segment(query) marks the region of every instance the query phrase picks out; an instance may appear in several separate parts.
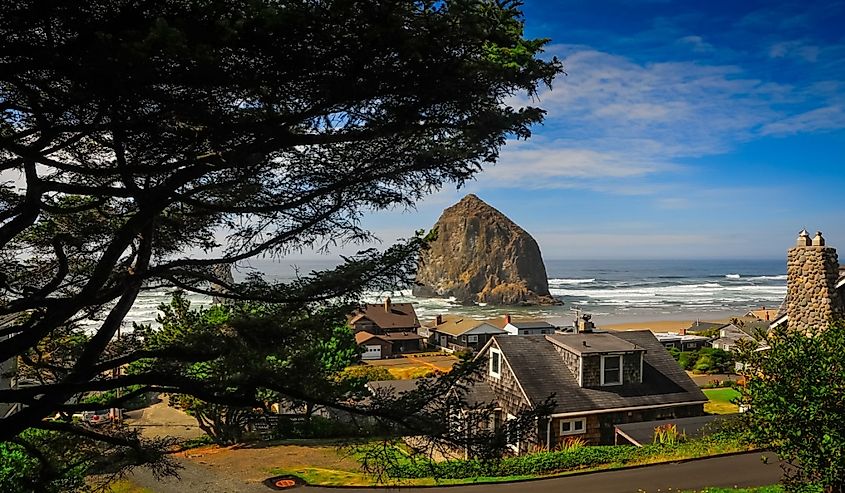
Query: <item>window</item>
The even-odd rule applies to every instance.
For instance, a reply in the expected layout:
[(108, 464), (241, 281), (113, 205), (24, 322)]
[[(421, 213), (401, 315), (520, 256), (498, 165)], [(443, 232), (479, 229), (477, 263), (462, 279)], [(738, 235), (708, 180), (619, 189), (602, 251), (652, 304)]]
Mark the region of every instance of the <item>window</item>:
[(561, 436), (578, 434), (582, 434), (586, 432), (586, 418), (577, 418), (573, 419), (564, 420), (560, 421), (560, 434)]
[(499, 350), (494, 348), (490, 348), (489, 353), (489, 371), (490, 375), (496, 378), (500, 378), (501, 374), (501, 354)]
[(622, 383), (622, 355), (613, 355), (611, 356), (602, 356), (601, 363), (601, 385), (618, 385)]
[(467, 342), (472, 343), (477, 343), (478, 341), (478, 335), (468, 335), (467, 338)]

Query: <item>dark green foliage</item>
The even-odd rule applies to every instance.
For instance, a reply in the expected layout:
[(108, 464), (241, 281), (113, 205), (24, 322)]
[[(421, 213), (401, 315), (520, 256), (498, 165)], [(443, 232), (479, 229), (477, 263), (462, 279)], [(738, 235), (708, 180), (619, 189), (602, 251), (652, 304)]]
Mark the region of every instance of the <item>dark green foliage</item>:
[[(56, 370), (37, 360), (38, 371), (57, 373), (48, 392), (0, 391), (3, 402), (27, 404), (22, 411), (2, 420), (0, 438), (8, 439), (59, 411), (80, 410), (65, 404), (76, 396), (134, 385), (194, 394), (222, 403), (256, 404), (262, 377), (245, 367), (236, 393), (220, 387), (207, 392), (197, 382), (159, 369), (240, 354), (221, 344), (145, 349), (113, 339), (141, 289), (173, 287), (245, 301), (273, 303), (290, 317), (273, 323), (232, 326), (236, 349), (285, 345), (287, 333), (310, 328), (303, 322), (319, 304), (333, 304), (330, 327), (337, 327), (365, 291), (398, 289), (412, 280), (417, 253), (426, 243), (421, 234), (381, 252), (365, 249), (334, 270), (312, 273), (289, 283), (268, 282), (256, 274), (237, 284), (220, 279), (212, 268), (262, 256), (281, 257), (299, 250), (374, 240), (359, 222), (365, 212), (407, 207), (446, 184), (462, 184), (495, 159), (508, 137), (526, 138), (545, 113), (535, 106), (511, 107), (512, 95), (533, 95), (563, 70), (559, 61), (540, 57), (547, 40), (525, 39), (519, 2), (482, 0), (329, 2), (256, 0), (93, 0), (80, 2), (0, 1), (0, 170), (21, 180), (0, 185), (0, 314), (27, 312), (25, 320), (0, 332), (11, 337), (0, 344), (0, 361), (28, 354), (80, 320), (97, 320), (92, 333)], [(117, 368), (144, 359), (157, 359), (148, 372), (117, 376)], [(209, 281), (225, 289), (210, 291)]]
[[(264, 303), (238, 303), (230, 305), (214, 305), (209, 308), (192, 308), (182, 292), (176, 292), (169, 305), (160, 306), (159, 328), (137, 327), (134, 335), (142, 339), (142, 348), (147, 351), (166, 350), (189, 350), (194, 347), (227, 347), (227, 351), (219, 357), (191, 363), (170, 363), (165, 367), (171, 375), (189, 378), (205, 388), (201, 392), (239, 392), (245, 378), (242, 374), (263, 375), (269, 387), (253, 389), (263, 402), (248, 406), (214, 402), (186, 393), (175, 393), (170, 396), (170, 404), (181, 408), (196, 418), (201, 429), (219, 444), (239, 443), (243, 438), (250, 422), (263, 415), (257, 408), (267, 403), (286, 401), (288, 405), (302, 404), (309, 419), (314, 403), (304, 398), (290, 399), (274, 388), (282, 383), (298, 396), (310, 396), (322, 402), (330, 402), (361, 391), (362, 382), (342, 377), (341, 371), (358, 359), (359, 351), (349, 328), (344, 326), (333, 328), (329, 325), (336, 315), (332, 310), (319, 310), (297, 315), (288, 311), (280, 312), (276, 306)], [(248, 330), (251, 337), (263, 331), (272, 331), (278, 343), (259, 347), (245, 343), (239, 331)], [(154, 359), (145, 359), (132, 363), (129, 374), (143, 374), (150, 371), (162, 371), (161, 362)]]
[(356, 420), (342, 419), (332, 419), (321, 416), (314, 416), (307, 420), (284, 417), (280, 418), (278, 424), (273, 430), (273, 438), (284, 439), (294, 438), (311, 439), (342, 438), (384, 437), (395, 434), (396, 430), (382, 424), (377, 424), (375, 420), (361, 419)]
[[(122, 467), (156, 459), (160, 449), (145, 455), (142, 440), (120, 429), (91, 431), (71, 423), (70, 414), (107, 403), (77, 404), (79, 397), (121, 389), (182, 395), (228, 409), (261, 408), (271, 392), (291, 400), (344, 408), (336, 390), (347, 382), (315, 386), (346, 357), (348, 348), (330, 348), (338, 357), (317, 358), (366, 291), (391, 291), (411, 283), (419, 251), (426, 247), (426, 236), (408, 231), (409, 239), (380, 251), (364, 249), (333, 270), (305, 274), (290, 282), (271, 282), (254, 273), (241, 283), (220, 278), (214, 267), (243, 264), (262, 255), (277, 258), (298, 251), (372, 242), (374, 236), (360, 225), (363, 213), (412, 207), (419, 199), (447, 185), (462, 184), (496, 159), (507, 138), (526, 138), (545, 112), (534, 106), (512, 107), (513, 96), (531, 96), (563, 70), (559, 62), (541, 57), (546, 40), (525, 39), (519, 2), (483, 0), (414, 1), (138, 0), (39, 1), (3, 0), (0, 7), (0, 171), (19, 180), (0, 185), (0, 314), (27, 314), (0, 332), (0, 361), (28, 357), (27, 370), (43, 378), (36, 387), (0, 390), (0, 402), (24, 405), (18, 413), (0, 419), (0, 441), (14, 440), (31, 427), (102, 440), (121, 452), (112, 459)], [(172, 313), (189, 331), (169, 326), (158, 339), (148, 330), (116, 337), (139, 292), (164, 286), (244, 302), (221, 324), (213, 310), (203, 314)], [(420, 397), (355, 411), (403, 420), (456, 383), (448, 379)], [(425, 418), (410, 424), (448, 439), (450, 433)], [(66, 417), (60, 422), (44, 421), (59, 411)], [(91, 333), (80, 337), (79, 322), (85, 322)], [(262, 303), (261, 313), (254, 313), (249, 303)]]
[(670, 348), (669, 352), (678, 362), (683, 369), (699, 373), (715, 374), (720, 373), (733, 373), (734, 369), (733, 365), (734, 361), (733, 355), (729, 352), (715, 348), (704, 347), (697, 351), (680, 351), (675, 348)]
[(741, 359), (749, 366), (744, 375), (746, 382), (742, 389), (741, 403), (751, 408), (746, 415), (752, 437), (756, 442), (773, 448), (781, 458), (794, 466), (785, 477), (785, 485), (788, 490), (802, 491), (806, 488), (821, 488), (829, 492), (845, 492), (845, 390), (845, 324), (838, 322), (810, 336), (787, 328), (770, 335), (768, 341), (771, 349), (760, 351), (748, 350)]

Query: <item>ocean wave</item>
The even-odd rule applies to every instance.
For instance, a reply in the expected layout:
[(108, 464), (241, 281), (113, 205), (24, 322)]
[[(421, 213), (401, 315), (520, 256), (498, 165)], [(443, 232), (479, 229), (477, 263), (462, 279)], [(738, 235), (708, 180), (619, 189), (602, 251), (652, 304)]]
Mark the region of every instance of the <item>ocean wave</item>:
[(549, 285), (573, 285), (593, 283), (597, 280), (595, 278), (583, 279), (569, 279), (553, 278), (548, 280)]
[(724, 278), (733, 279), (740, 279), (742, 275), (738, 274), (728, 274), (724, 276), (726, 277)]
[(783, 274), (785, 275), (771, 275), (755, 276), (747, 278), (747, 280), (751, 281), (758, 280), (776, 280), (780, 281), (787, 280), (787, 275)]

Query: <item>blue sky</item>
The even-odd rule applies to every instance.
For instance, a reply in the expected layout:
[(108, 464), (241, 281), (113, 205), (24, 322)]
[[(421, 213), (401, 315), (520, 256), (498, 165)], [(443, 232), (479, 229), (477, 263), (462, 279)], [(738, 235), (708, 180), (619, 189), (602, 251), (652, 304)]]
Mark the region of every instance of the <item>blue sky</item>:
[(452, 186), (420, 203), (416, 211), (394, 211), (368, 216), (363, 223), (388, 242), (434, 224), (442, 209), (470, 191), (495, 206), (535, 236), (546, 259), (581, 258), (782, 258), (800, 228), (824, 231), (829, 244), (845, 249), (845, 2), (719, 2), (631, 1), (555, 2), (527, 0), (525, 9), (527, 36), (552, 38), (546, 54), (561, 57), (568, 75), (557, 78), (552, 91), (541, 91), (539, 105), (548, 110), (547, 120), (529, 141), (508, 143), (497, 166), (490, 167), (460, 191)]

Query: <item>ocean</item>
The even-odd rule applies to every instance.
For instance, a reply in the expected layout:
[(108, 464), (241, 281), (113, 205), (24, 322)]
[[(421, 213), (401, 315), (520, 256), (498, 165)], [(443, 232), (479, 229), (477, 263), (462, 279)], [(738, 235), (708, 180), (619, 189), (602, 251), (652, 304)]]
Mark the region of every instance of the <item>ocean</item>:
[[(515, 316), (542, 317), (559, 324), (568, 325), (574, 320), (576, 308), (592, 314), (597, 325), (654, 320), (722, 319), (762, 307), (778, 308), (786, 292), (786, 266), (784, 260), (546, 260), (546, 266), (551, 294), (564, 303), (558, 306), (528, 307), (463, 306), (447, 299), (415, 298), (408, 289), (382, 293), (369, 293), (365, 301), (378, 302), (388, 295), (395, 302), (414, 302), (420, 321), (427, 321), (438, 314), (451, 313), (482, 318), (492, 318), (508, 313)], [(127, 326), (134, 322), (155, 324), (158, 305), (169, 300), (169, 291), (161, 289), (142, 293), (127, 317)], [(297, 271), (303, 274), (337, 265), (331, 261), (270, 262), (252, 266), (279, 280), (292, 279)], [(205, 295), (188, 294), (194, 306), (206, 306), (210, 301)]]

